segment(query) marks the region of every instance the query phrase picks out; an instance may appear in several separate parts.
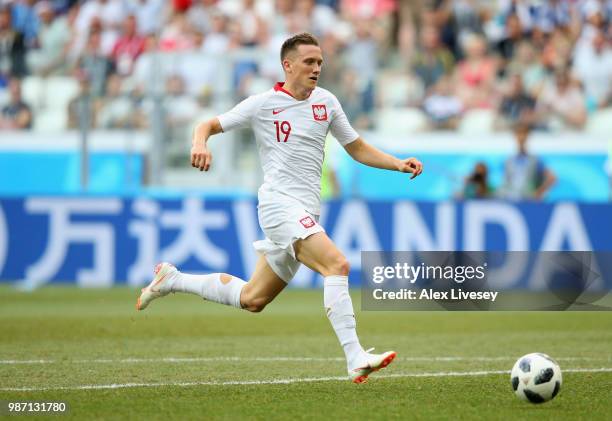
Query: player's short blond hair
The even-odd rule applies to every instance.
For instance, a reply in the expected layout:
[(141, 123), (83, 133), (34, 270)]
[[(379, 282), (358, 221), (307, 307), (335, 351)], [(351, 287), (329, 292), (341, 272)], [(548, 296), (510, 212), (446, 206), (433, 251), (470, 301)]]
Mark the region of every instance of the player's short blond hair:
[(287, 54), (291, 51), (296, 50), (299, 45), (312, 45), (319, 46), (318, 40), (310, 33), (305, 32), (293, 36), (285, 40), (281, 48), (280, 54), (281, 62), (286, 58)]

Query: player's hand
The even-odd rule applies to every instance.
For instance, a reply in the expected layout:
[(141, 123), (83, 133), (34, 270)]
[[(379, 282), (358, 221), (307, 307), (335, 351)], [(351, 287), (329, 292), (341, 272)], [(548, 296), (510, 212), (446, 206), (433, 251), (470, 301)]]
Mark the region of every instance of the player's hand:
[(405, 173), (412, 173), (412, 177), (409, 179), (413, 179), (422, 173), (423, 169), (423, 165), (418, 159), (411, 157), (411, 158), (400, 160), (398, 164), (398, 171)]
[(205, 144), (201, 145), (194, 144), (191, 149), (191, 163), (192, 167), (200, 169), (200, 171), (208, 171), (212, 162), (212, 154), (208, 149)]

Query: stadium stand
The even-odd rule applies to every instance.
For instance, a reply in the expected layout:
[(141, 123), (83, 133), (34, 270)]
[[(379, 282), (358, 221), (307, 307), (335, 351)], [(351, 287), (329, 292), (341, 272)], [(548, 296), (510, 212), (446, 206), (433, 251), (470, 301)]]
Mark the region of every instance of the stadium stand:
[[(166, 164), (177, 169), (185, 168), (190, 131), (200, 116), (217, 114), (247, 96), (266, 90), (282, 77), (277, 55), (280, 44), (290, 34), (308, 30), (320, 38), (326, 59), (320, 85), (336, 93), (355, 128), (383, 135), (407, 136), (414, 133), (455, 131), (459, 136), (504, 135), (514, 124), (528, 122), (540, 133), (556, 133), (563, 130), (603, 137), (612, 132), (612, 0), (438, 1), (338, 1), (149, 0), (112, 0), (0, 1), (0, 64), (0, 108), (9, 104), (8, 79), (21, 78), (23, 101), (32, 111), (32, 123), (23, 129), (43, 134), (79, 128), (79, 101), (89, 101), (91, 130), (137, 130), (159, 135), (171, 155)], [(243, 141), (241, 153), (256, 155), (254, 146)], [(162, 110), (162, 127), (152, 120), (153, 110)]]

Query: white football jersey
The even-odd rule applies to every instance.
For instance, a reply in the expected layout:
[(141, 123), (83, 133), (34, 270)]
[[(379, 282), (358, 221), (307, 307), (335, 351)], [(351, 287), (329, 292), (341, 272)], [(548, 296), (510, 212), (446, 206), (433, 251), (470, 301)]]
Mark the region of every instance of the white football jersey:
[(223, 130), (228, 131), (237, 128), (251, 127), (254, 131), (264, 175), (264, 183), (260, 188), (260, 192), (272, 192), (288, 196), (299, 202), (309, 212), (316, 215), (320, 214), (320, 184), (324, 154), (325, 140), (329, 130), (342, 146), (357, 139), (359, 135), (351, 126), (337, 98), (327, 90), (317, 86), (306, 100), (297, 100), (287, 91), (283, 89), (283, 83), (279, 82), (269, 91), (247, 98), (228, 112), (218, 117)]

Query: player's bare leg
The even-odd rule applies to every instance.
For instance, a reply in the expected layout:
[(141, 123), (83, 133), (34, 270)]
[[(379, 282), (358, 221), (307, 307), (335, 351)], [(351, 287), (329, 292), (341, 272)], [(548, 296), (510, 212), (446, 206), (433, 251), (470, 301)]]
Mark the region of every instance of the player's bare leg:
[(348, 290), (348, 276), (350, 268), (347, 260), (330, 239), (323, 231), (295, 243), (294, 247), (297, 259), (304, 264), (324, 277), (324, 305), (328, 317), (336, 333), (345, 353), (350, 379), (356, 383), (362, 383), (366, 381), (369, 374), (387, 366), (395, 357), (396, 353), (392, 351), (381, 354), (370, 354), (362, 349), (356, 331), (356, 323), (351, 299)]
[(258, 260), (252, 276), (248, 283), (243, 287), (241, 295), (241, 307), (252, 312), (259, 312), (264, 309), (266, 305), (273, 301), (278, 294), (287, 286), (287, 283), (284, 281), (272, 270), (264, 256), (260, 256)]
[(200, 296), (206, 300), (244, 309), (253, 312), (260, 312), (288, 285), (272, 271), (265, 258), (260, 256), (253, 274), (249, 282), (225, 273), (216, 273), (201, 275), (195, 275), (182, 273), (169, 263), (160, 263), (155, 269), (155, 277), (147, 287), (143, 288), (136, 306), (139, 311), (146, 308), (150, 302), (157, 298), (163, 297), (171, 292), (181, 292), (194, 294)]

